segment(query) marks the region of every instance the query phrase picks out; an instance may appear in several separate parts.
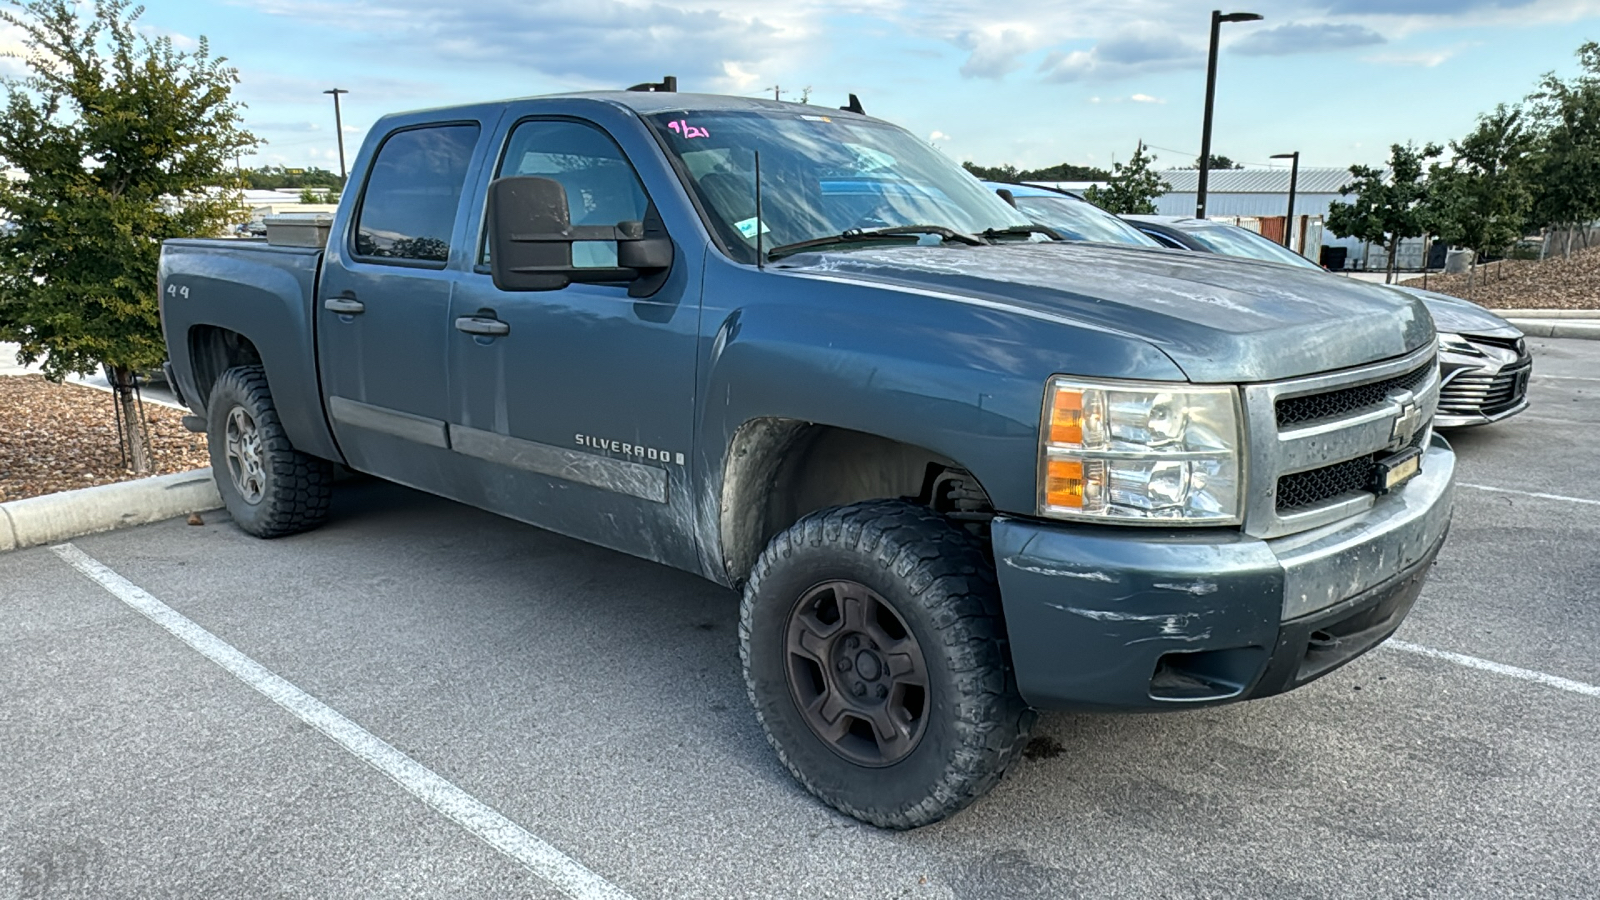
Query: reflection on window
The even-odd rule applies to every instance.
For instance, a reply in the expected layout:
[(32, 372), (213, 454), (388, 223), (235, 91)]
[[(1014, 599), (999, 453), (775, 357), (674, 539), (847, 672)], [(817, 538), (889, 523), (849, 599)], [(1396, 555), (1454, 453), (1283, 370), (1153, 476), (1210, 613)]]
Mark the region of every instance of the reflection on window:
[(356, 254), (366, 257), (446, 262), (466, 173), (479, 132), (478, 125), (451, 125), (401, 131), (389, 137), (378, 152), (363, 197), (356, 235)]
[[(644, 221), (650, 204), (639, 180), (620, 148), (601, 129), (574, 121), (527, 121), (517, 126), (510, 136), (498, 176), (532, 176), (551, 179), (561, 184), (567, 197), (570, 222), (576, 226), (613, 226), (626, 221)], [(616, 241), (581, 241), (573, 244), (573, 266), (610, 269), (617, 266)]]
[(1019, 208), (1036, 221), (1051, 227), (1070, 240), (1127, 244), (1141, 246), (1159, 246), (1156, 242), (1112, 214), (1088, 202), (1067, 197), (1020, 196), (1015, 198)]

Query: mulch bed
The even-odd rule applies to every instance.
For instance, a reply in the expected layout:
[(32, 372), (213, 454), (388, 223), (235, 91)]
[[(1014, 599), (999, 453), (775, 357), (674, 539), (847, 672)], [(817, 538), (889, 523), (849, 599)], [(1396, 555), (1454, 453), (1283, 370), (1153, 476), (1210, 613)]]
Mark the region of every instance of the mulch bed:
[[(1555, 256), (1542, 261), (1508, 260), (1480, 265), (1472, 287), (1468, 289), (1466, 275), (1429, 275), (1426, 289), (1470, 300), (1491, 309), (1600, 309), (1600, 246), (1585, 250), (1575, 250), (1569, 258)], [(1409, 279), (1405, 285), (1422, 288), (1422, 279)]]
[[(113, 397), (109, 392), (74, 384), (54, 384), (37, 375), (0, 377), (0, 502), (138, 478), (124, 465), (119, 451)], [(143, 407), (148, 422), (156, 475), (209, 466), (205, 436), (191, 433), (181, 425), (182, 412), (146, 401)]]

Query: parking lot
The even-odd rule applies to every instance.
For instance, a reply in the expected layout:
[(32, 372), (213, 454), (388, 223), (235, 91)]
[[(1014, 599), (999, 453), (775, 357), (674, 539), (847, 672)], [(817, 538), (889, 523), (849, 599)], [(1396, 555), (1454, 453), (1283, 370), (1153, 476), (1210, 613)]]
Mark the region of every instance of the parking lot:
[(1455, 526), (1416, 609), (1392, 644), (1295, 693), (1255, 703), (1159, 716), (1043, 715), (1026, 759), (994, 792), (948, 822), (907, 834), (878, 831), (836, 814), (807, 796), (778, 764), (750, 713), (738, 667), (736, 595), (692, 577), (377, 481), (344, 483), (326, 529), (269, 543), (245, 537), (218, 511), (198, 527), (175, 521), (0, 556), (0, 897), (810, 897), (1045, 898), (1068, 897), (1600, 897), (1600, 766), (1600, 566), (1599, 342), (1537, 339), (1532, 410), (1503, 424), (1450, 436), (1460, 455)]

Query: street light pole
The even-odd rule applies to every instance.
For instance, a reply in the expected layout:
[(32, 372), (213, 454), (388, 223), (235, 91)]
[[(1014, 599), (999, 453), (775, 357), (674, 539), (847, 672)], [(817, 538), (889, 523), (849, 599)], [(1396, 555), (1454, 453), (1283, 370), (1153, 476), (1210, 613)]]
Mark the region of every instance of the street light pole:
[(337, 139), (339, 156), (341, 181), (345, 180), (347, 176), (343, 140), (341, 111), (339, 96), (349, 92), (344, 89), (335, 88), (322, 93), (333, 95)]
[[(1294, 226), (1294, 207), (1297, 183), (1299, 151), (1286, 154), (1276, 154), (1271, 156), (1272, 159), (1280, 159), (1287, 158), (1291, 159), (1291, 177), (1289, 186), (1287, 216), (1283, 244), (1287, 248), (1292, 249), (1291, 240), (1291, 230)], [(1302, 247), (1301, 255), (1305, 255)]]
[(1263, 16), (1253, 13), (1234, 13), (1224, 14), (1219, 10), (1213, 10), (1211, 15), (1210, 38), (1205, 99), (1204, 107), (1202, 140), (1198, 179), (1195, 217), (1201, 219), (1206, 217), (1207, 186), (1211, 152), (1211, 138), (1216, 75), (1220, 29), (1221, 24), (1226, 23), (1261, 20)]

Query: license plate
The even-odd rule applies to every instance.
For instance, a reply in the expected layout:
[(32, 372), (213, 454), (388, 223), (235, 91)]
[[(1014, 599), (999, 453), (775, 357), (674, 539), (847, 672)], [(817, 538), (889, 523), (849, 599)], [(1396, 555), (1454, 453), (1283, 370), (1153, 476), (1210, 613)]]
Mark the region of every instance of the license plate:
[(1421, 452), (1416, 449), (1405, 454), (1380, 462), (1377, 483), (1378, 493), (1382, 494), (1387, 493), (1414, 477), (1420, 472)]

